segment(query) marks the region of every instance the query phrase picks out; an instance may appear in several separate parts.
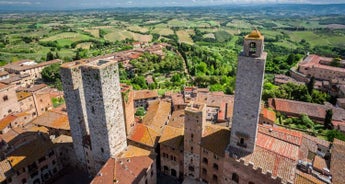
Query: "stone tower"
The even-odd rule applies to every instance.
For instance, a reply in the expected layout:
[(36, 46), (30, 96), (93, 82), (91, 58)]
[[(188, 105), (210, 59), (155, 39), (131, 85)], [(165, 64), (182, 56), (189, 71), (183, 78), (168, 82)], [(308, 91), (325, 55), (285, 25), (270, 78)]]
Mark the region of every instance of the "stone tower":
[(254, 152), (257, 133), (258, 120), (260, 109), (264, 72), (267, 53), (263, 52), (264, 48), (264, 38), (258, 30), (253, 30), (249, 35), (245, 36), (243, 51), (238, 58), (238, 63), (236, 81), (235, 99), (233, 120), (231, 128), (230, 147), (229, 146), (230, 152), (239, 156)]
[(184, 138), (184, 170), (185, 176), (190, 177), (196, 179), (200, 178), (200, 157), (201, 149), (200, 145), (202, 136), (206, 122), (206, 104), (197, 104), (192, 102), (185, 108), (185, 115)]
[[(68, 63), (61, 67), (61, 71), (62, 79), (71, 129), (74, 146), (78, 158), (83, 159), (87, 161), (88, 170), (90, 174), (95, 174), (104, 164), (110, 157), (113, 157), (125, 149), (127, 145), (121, 93), (121, 89), (119, 81), (118, 65), (116, 61), (108, 60), (96, 60), (86, 63)], [(76, 73), (75, 77), (67, 77), (70, 74)], [(77, 90), (72, 91), (75, 87)]]
[(78, 68), (85, 63), (78, 61), (72, 62), (63, 64), (60, 69), (60, 73), (62, 81), (64, 92), (64, 96), (66, 103), (72, 136), (74, 149), (78, 161), (79, 161), (78, 165), (82, 170), (87, 168), (86, 164), (87, 160), (84, 149), (84, 138), (89, 135), (88, 122), (87, 124), (86, 109), (84, 95), (83, 85), (81, 75), (81, 70)]

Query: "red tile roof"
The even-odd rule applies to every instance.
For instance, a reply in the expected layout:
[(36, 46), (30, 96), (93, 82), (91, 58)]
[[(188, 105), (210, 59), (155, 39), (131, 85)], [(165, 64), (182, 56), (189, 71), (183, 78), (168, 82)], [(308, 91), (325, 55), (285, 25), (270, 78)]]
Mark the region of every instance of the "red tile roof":
[(276, 116), (275, 112), (266, 108), (263, 108), (261, 112), (261, 115), (265, 118), (273, 122), (275, 122), (276, 118)]
[(157, 90), (138, 90), (134, 91), (134, 100), (146, 99), (153, 98), (158, 98), (158, 94)]
[(121, 158), (110, 158), (92, 181), (91, 184), (111, 184), (115, 183), (124, 184), (137, 183), (145, 176), (148, 169), (152, 166), (153, 162), (153, 161), (150, 157), (146, 156), (139, 156), (141, 157)]
[(13, 115), (9, 115), (4, 118), (0, 120), (0, 131), (1, 131), (14, 121), (17, 117)]
[(345, 142), (337, 139), (334, 139), (333, 146), (331, 152), (331, 159), (330, 170), (331, 172), (333, 177), (332, 180), (334, 184), (343, 184), (343, 183), (345, 180)]
[(320, 63), (322, 61), (330, 62), (334, 59), (330, 58), (323, 57), (316, 55), (310, 55), (302, 62), (301, 62), (299, 66), (301, 66), (313, 68), (319, 68), (327, 70), (341, 72), (345, 74), (345, 70), (343, 68), (330, 66), (329, 65), (325, 65)]

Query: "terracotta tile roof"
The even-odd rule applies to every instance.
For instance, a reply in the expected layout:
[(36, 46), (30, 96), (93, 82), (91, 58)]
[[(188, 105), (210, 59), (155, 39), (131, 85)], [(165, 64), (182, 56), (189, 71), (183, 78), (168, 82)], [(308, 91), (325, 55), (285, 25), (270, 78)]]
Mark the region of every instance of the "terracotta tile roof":
[(159, 143), (162, 144), (163, 144), (176, 149), (183, 149), (184, 131), (184, 129), (182, 128), (178, 128), (174, 127), (167, 125), (169, 126), (166, 126), (161, 137), (160, 138)]
[(316, 153), (318, 148), (318, 145), (321, 145), (328, 148), (330, 146), (330, 142), (324, 140), (318, 139), (320, 138), (315, 137), (305, 134), (303, 134), (302, 143), (300, 148), (299, 159), (303, 160), (307, 159), (309, 151), (313, 153)]
[(150, 168), (154, 161), (149, 157), (147, 156), (139, 156), (141, 157), (121, 158), (116, 158), (118, 159), (112, 158), (108, 159), (108, 160), (92, 181), (91, 184), (110, 184), (117, 183), (122, 184), (137, 183), (142, 179), (140, 178), (144, 177), (148, 169), (149, 168)]
[(145, 125), (141, 124), (137, 124), (132, 130), (128, 138), (128, 139), (141, 144), (148, 146), (153, 148), (157, 144), (159, 135), (157, 132), (150, 128)]
[(67, 115), (51, 111), (47, 111), (49, 112), (46, 112), (32, 121), (32, 123), (36, 125), (43, 126), (50, 128), (66, 130), (70, 130), (70, 127)]
[(171, 105), (170, 103), (165, 101), (156, 100), (150, 102), (149, 105), (147, 112), (142, 121), (143, 123), (144, 124), (156, 131), (159, 134), (161, 134), (163, 129), (167, 122), (171, 111)]
[(9, 87), (9, 86), (5, 84), (0, 82), (0, 90), (4, 89)]
[(222, 91), (221, 93), (215, 92), (211, 92), (213, 93), (198, 93), (197, 95), (196, 102), (200, 103), (204, 103), (209, 107), (216, 107), (222, 109), (220, 110), (225, 112), (225, 106), (226, 102), (228, 104), (227, 111), (227, 117), (232, 117), (233, 111), (234, 100), (234, 96), (232, 95), (225, 95)]
[(32, 96), (32, 93), (22, 91), (18, 91), (17, 93), (16, 91), (16, 95), (19, 102), (20, 101), (27, 98), (28, 97)]
[(0, 131), (1, 131), (14, 121), (16, 118), (17, 120), (17, 117), (13, 115), (9, 115), (4, 118), (0, 120)]
[(297, 184), (325, 184), (325, 183), (311, 175), (297, 170), (296, 173), (296, 175), (294, 183)]
[(10, 74), (6, 71), (1, 71), (0, 69), (0, 77), (9, 75)]
[(298, 160), (298, 152), (299, 148), (298, 146), (282, 140), (280, 140), (271, 136), (269, 136), (260, 132), (257, 135), (256, 147), (257, 146), (258, 146), (275, 153), (281, 156), (295, 161)]
[(145, 149), (140, 148), (132, 145), (128, 145), (130, 146), (127, 146), (126, 150), (122, 152), (119, 156), (121, 158), (140, 157), (138, 156), (150, 156), (152, 154), (151, 151), (149, 151)]
[(329, 62), (333, 60), (332, 58), (320, 57), (322, 56), (314, 55), (309, 55), (305, 60), (298, 65), (301, 66), (313, 68), (318, 68), (326, 70), (341, 72), (345, 74), (345, 70), (343, 68), (330, 66), (328, 65), (321, 64), (320, 62), (323, 61)]
[(304, 102), (289, 100), (277, 98), (273, 98), (273, 103), (271, 107), (280, 112), (290, 113), (297, 114), (305, 114), (309, 116), (310, 117), (322, 119), (324, 119), (326, 113), (323, 105), (316, 104)]
[(36, 132), (48, 133), (48, 129), (44, 127), (39, 127), (34, 125), (30, 123), (31, 124), (29, 124), (22, 128), (23, 127), (18, 127), (10, 129), (9, 131), (4, 134), (0, 134), (0, 138), (4, 140), (4, 141), (8, 143), (18, 136), (26, 132), (33, 132), (38, 133)]
[(266, 108), (263, 108), (260, 114), (261, 115), (265, 118), (273, 122), (275, 122), (276, 118), (276, 116), (275, 112)]
[(326, 165), (326, 160), (323, 158), (317, 155), (314, 157), (313, 164), (313, 168), (315, 168), (319, 170), (323, 170), (323, 168), (328, 168), (327, 163)]
[(18, 170), (22, 168), (27, 166), (41, 157), (45, 155), (52, 149), (53, 145), (49, 138), (45, 138), (42, 136), (33, 141), (22, 146), (17, 149), (13, 152), (11, 152), (7, 158), (11, 163), (12, 167), (16, 170)]
[(225, 150), (228, 145), (230, 141), (229, 136), (230, 138), (230, 132), (228, 128), (211, 124), (207, 125), (206, 124), (204, 134), (201, 141), (201, 146), (206, 149), (218, 155), (223, 157), (225, 153)]
[(37, 91), (45, 88), (48, 87), (46, 84), (37, 84), (39, 85), (35, 85), (28, 87), (21, 87), (17, 88), (17, 91), (31, 92), (35, 92)]
[(35, 61), (29, 60), (24, 60), (16, 62), (11, 63), (4, 66), (2, 66), (6, 69), (9, 69), (18, 71), (22, 71), (36, 68), (50, 65), (56, 63), (62, 63), (62, 61), (58, 59), (54, 60), (38, 63), (33, 62)]
[(342, 184), (345, 180), (345, 142), (334, 138), (333, 145), (331, 152), (331, 159), (330, 170), (332, 174), (333, 177), (332, 180), (334, 184)]
[(169, 120), (168, 125), (176, 128), (182, 128), (184, 127), (184, 123), (185, 113), (184, 109), (179, 109), (181, 110), (177, 110), (173, 111), (173, 112), (170, 119)]
[(271, 126), (259, 125), (258, 128), (258, 132), (261, 132), (259, 133), (264, 134), (273, 137), (282, 141), (287, 142), (291, 144), (297, 145), (297, 146), (301, 145), (302, 140), (302, 136), (303, 134), (297, 131), (289, 130), (282, 127)]
[(23, 75), (15, 74), (10, 74), (10, 77), (6, 79), (0, 81), (2, 83), (6, 84), (10, 84), (14, 82), (22, 80), (22, 79), (31, 76), (28, 74), (21, 74)]
[(134, 93), (134, 100), (146, 99), (153, 98), (158, 98), (158, 91), (156, 90), (135, 90)]
[[(288, 158), (273, 151), (271, 151), (260, 146), (256, 146), (254, 152), (241, 158), (244, 160), (245, 164), (253, 163), (255, 169), (256, 168), (262, 168), (263, 172), (265, 173), (268, 171), (272, 172), (272, 176), (276, 177), (278, 176), (282, 178), (284, 182), (289, 181), (291, 182), (294, 181), (296, 169), (297, 164), (295, 160), (292, 160)], [(273, 147), (278, 146), (279, 146), (280, 141), (276, 142), (273, 143), (276, 145), (272, 145)], [(298, 153), (294, 153), (290, 152), (294, 155)], [(277, 151), (281, 153), (283, 152), (281, 151)], [(287, 149), (282, 148), (285, 150)]]
[(171, 93), (172, 103), (174, 105), (186, 105), (186, 104), (184, 100), (183, 95), (179, 93), (173, 93), (172, 95)]
[(274, 77), (274, 83), (277, 84), (281, 84), (292, 83), (301, 85), (305, 84), (303, 82), (299, 82), (292, 78), (288, 76), (280, 74), (276, 74)]

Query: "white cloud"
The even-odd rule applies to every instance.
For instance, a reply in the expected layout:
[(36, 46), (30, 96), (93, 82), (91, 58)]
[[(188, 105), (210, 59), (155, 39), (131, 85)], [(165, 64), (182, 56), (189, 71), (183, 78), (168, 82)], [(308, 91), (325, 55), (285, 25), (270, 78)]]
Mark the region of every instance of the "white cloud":
[(31, 5), (32, 3), (33, 2), (25, 1), (0, 1), (0, 4), (5, 5)]

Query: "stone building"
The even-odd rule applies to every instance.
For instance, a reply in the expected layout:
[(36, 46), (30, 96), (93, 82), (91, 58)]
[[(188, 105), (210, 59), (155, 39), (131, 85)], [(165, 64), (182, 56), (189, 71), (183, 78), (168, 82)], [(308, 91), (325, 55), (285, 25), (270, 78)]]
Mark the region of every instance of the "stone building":
[(17, 98), (16, 94), (15, 87), (10, 85), (7, 85), (0, 83), (0, 119), (1, 119), (13, 113), (19, 112), (19, 108), (20, 109), (18, 102), (17, 104)]
[(29, 60), (24, 60), (16, 62), (11, 63), (4, 66), (3, 67), (5, 70), (6, 71), (11, 74), (16, 74), (21, 76), (24, 75), (29, 75), (29, 84), (33, 84), (37, 79), (41, 78), (41, 71), (46, 67), (53, 64), (57, 63), (61, 64), (62, 62), (61, 60), (57, 59), (55, 60), (48, 61), (46, 62), (36, 63), (35, 61)]
[(200, 158), (201, 148), (200, 144), (202, 136), (204, 132), (206, 123), (206, 104), (197, 104), (192, 102), (185, 108), (185, 114), (184, 137), (184, 175), (195, 179), (200, 178)]
[(322, 57), (317, 55), (310, 55), (302, 61), (299, 65), (298, 71), (308, 77), (315, 77), (316, 79), (323, 80), (331, 81), (333, 79), (339, 79), (343, 78), (344, 81), (345, 71), (344, 66), (340, 67), (335, 67), (330, 65), (333, 60), (333, 58)]
[(258, 120), (259, 116), (263, 81), (265, 65), (267, 53), (263, 51), (264, 47), (264, 38), (259, 31), (255, 30), (244, 38), (244, 45), (243, 52), (239, 55), (236, 79), (236, 86), (233, 119), (231, 130), (230, 147), (231, 150), (239, 150), (239, 152), (252, 153), (255, 147)]
[(118, 66), (116, 61), (110, 60), (96, 60), (98, 59), (83, 63), (81, 62), (68, 63), (62, 66), (61, 73), (70, 125), (76, 153), (80, 160), (81, 166), (85, 168), (86, 162), (93, 161), (93, 164), (87, 164), (88, 170), (90, 174), (95, 174), (106, 162), (109, 158), (115, 156), (126, 148), (127, 145), (123, 107), (119, 79)]
[(134, 99), (134, 93), (132, 87), (124, 84), (121, 84), (122, 101), (123, 103), (124, 110), (124, 114), (126, 125), (126, 135), (130, 135), (129, 134), (134, 126), (135, 126), (135, 119), (134, 115), (135, 113), (134, 102), (133, 97)]

